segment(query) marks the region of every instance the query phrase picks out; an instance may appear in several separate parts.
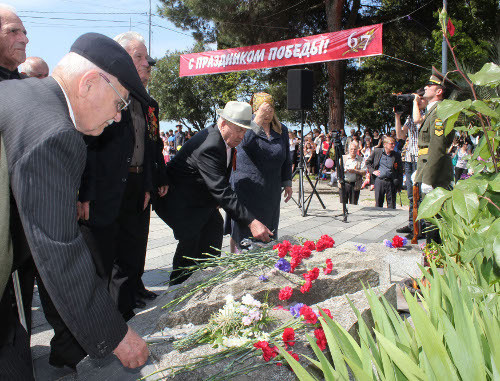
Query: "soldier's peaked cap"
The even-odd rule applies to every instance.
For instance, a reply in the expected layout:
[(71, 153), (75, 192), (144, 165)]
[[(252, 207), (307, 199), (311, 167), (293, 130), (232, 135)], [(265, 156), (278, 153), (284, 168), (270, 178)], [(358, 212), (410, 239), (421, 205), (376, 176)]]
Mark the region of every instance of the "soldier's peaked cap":
[(432, 74), (429, 79), (426, 85), (438, 85), (451, 91), (452, 90), (459, 90), (459, 87), (457, 85), (447, 78), (433, 66), (432, 69)]
[(98, 33), (86, 33), (79, 37), (73, 44), (70, 51), (82, 56), (94, 64), (107, 73), (117, 78), (121, 85), (128, 90), (130, 94), (146, 106), (150, 104), (151, 99), (143, 85), (132, 59), (125, 49), (120, 44), (108, 37)]

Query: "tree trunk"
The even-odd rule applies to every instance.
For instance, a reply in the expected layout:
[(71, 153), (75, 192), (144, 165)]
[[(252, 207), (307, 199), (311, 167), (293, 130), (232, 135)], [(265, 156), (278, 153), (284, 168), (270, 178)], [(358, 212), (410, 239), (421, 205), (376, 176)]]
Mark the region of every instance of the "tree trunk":
[[(344, 92), (346, 65), (346, 60), (327, 62), (329, 99), (329, 129), (338, 131), (344, 128)], [(335, 32), (342, 29), (342, 19), (344, 8), (346, 4), (346, 0), (325, 0), (325, 7), (327, 19), (328, 32)], [(354, 0), (346, 27), (349, 28), (355, 24), (360, 4), (360, 0)]]

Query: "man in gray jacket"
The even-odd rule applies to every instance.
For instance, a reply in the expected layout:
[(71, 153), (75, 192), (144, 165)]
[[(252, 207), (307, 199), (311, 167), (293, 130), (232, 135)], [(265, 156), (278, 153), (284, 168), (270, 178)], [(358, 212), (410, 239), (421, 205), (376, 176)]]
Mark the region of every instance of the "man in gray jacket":
[[(5, 146), (12, 196), (15, 201), (11, 219), (18, 218), (19, 222), (11, 232), (14, 241), (25, 239), (28, 248), (17, 249), (14, 244), (14, 271), (32, 257), (50, 298), (64, 321), (83, 348), (91, 357), (103, 357), (113, 352), (126, 367), (137, 367), (144, 364), (148, 356), (146, 344), (125, 322), (115, 307), (103, 281), (98, 277), (91, 256), (78, 227), (76, 206), (78, 189), (85, 163), (86, 151), (83, 135), (99, 135), (105, 127), (121, 118), (121, 110), (127, 107), (129, 92), (146, 105), (150, 101), (129, 55), (121, 46), (107, 36), (89, 32), (77, 39), (71, 48), (71, 52), (62, 59), (54, 70), (52, 76), (44, 79), (31, 78), (20, 81), (5, 81), (0, 84), (0, 132)], [(0, 304), (0, 316), (8, 321), (0, 326), (0, 380), (31, 380), (32, 376), (30, 357), (25, 332), (16, 316), (16, 308), (12, 304), (12, 283), (3, 292)]]

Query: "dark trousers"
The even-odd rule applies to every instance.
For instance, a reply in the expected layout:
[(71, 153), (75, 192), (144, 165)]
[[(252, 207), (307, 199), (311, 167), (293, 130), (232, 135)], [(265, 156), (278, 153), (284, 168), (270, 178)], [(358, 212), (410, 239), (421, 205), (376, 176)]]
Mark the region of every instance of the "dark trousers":
[(0, 380), (19, 381), (29, 381), (34, 380), (30, 348), (29, 335), (22, 326), (19, 320), (16, 305), (12, 302), (13, 294), (13, 286), (12, 281), (10, 279), (0, 300)]
[(455, 167), (455, 183), (457, 183), (460, 179), (462, 175), (462, 174), (467, 173), (467, 169), (465, 168), (463, 168)]
[(141, 279), (144, 270), (150, 219), (150, 205), (143, 211), (144, 193), (142, 189), (142, 175), (130, 174), (127, 186), (124, 194), (119, 216), (117, 221), (118, 227), (116, 243), (116, 257), (111, 276), (109, 288), (110, 294), (117, 303), (118, 309), (126, 319), (132, 317), (136, 298), (139, 287), (143, 287)]
[[(359, 200), (360, 190), (354, 190), (355, 184), (355, 182), (346, 182), (344, 183), (345, 189), (346, 202), (350, 203), (351, 204), (357, 205)], [(340, 202), (343, 202), (342, 197), (342, 192), (340, 192)]]
[(60, 316), (41, 280), (40, 277), (37, 277), (37, 283), (40, 299), (45, 317), (47, 321), (54, 330), (54, 335), (50, 342), (50, 348), (49, 363), (56, 365), (66, 365), (75, 369), (77, 365), (87, 355), (86, 351), (80, 345), (66, 325)]
[[(142, 184), (142, 175), (130, 175), (121, 207), (119, 218), (113, 223), (104, 227), (96, 227), (82, 222), (80, 229), (92, 255), (98, 276), (106, 281), (109, 290), (120, 311), (127, 321), (134, 316), (135, 294), (139, 275), (143, 270), (149, 224), (149, 206), (144, 212), (142, 209), (144, 198), (140, 196)], [(49, 361), (74, 367), (85, 357), (86, 353), (72, 334), (58, 313), (41, 282), (38, 285), (42, 306), (47, 320), (54, 330), (54, 336), (51, 341), (51, 350)]]
[(180, 239), (175, 252), (173, 262), (173, 270), (170, 277), (170, 285), (182, 283), (192, 275), (192, 271), (183, 269), (183, 268), (195, 265), (198, 258), (201, 259), (205, 257), (204, 253), (208, 253), (212, 255), (220, 255), (220, 251), (216, 250), (222, 248), (223, 232), (223, 219), (219, 211), (215, 209), (210, 218), (198, 234), (188, 239)]
[(404, 162), (404, 166), (406, 181), (407, 194), (409, 202), (409, 220), (408, 225), (413, 232), (413, 184), (411, 178), (412, 173), (416, 171), (417, 167), (417, 162), (412, 161), (410, 162)]
[(383, 207), (385, 198), (387, 201), (387, 208), (396, 209), (396, 188), (394, 185), (392, 180), (381, 179), (377, 177), (375, 181), (375, 201), (377, 207)]

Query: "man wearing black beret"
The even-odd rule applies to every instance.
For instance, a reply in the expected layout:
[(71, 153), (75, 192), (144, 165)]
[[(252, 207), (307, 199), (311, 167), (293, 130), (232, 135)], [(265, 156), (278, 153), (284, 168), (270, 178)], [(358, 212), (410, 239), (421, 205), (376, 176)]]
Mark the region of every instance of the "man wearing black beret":
[[(11, 229), (13, 241), (25, 239), (30, 250), (22, 250), (14, 244), (14, 271), (32, 257), (51, 301), (75, 338), (91, 357), (104, 357), (113, 352), (126, 367), (138, 367), (146, 362), (148, 355), (146, 344), (125, 322), (116, 308), (103, 280), (98, 277), (91, 255), (78, 227), (76, 205), (79, 185), (86, 158), (86, 147), (82, 135), (99, 135), (111, 123), (120, 121), (122, 109), (128, 106), (130, 93), (146, 105), (150, 99), (141, 82), (130, 56), (121, 46), (107, 36), (89, 32), (77, 39), (68, 53), (58, 64), (50, 77), (43, 79), (31, 78), (20, 81), (8, 81), (0, 83), (0, 132), (4, 140), (14, 205), (17, 210), (12, 212), (11, 220), (18, 217), (21, 228)], [(18, 330), (20, 325), (15, 308), (5, 296), (9, 289), (4, 292), (0, 308), (0, 313), (9, 323), (0, 325), (0, 380), (29, 380), (33, 378), (28, 347), (19, 342)]]

